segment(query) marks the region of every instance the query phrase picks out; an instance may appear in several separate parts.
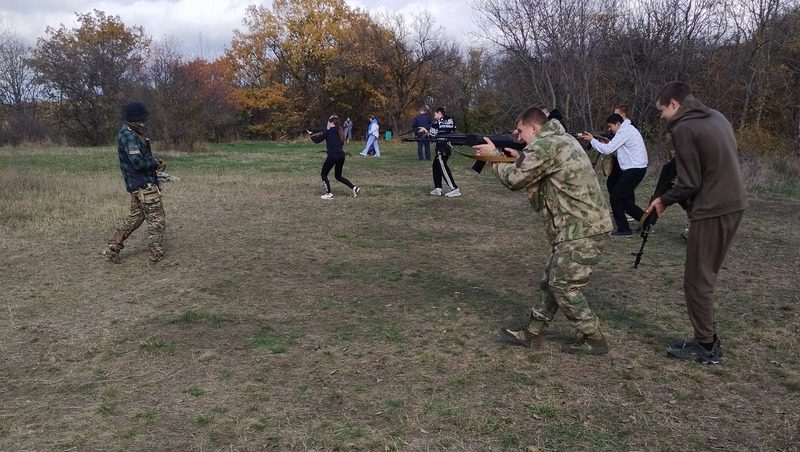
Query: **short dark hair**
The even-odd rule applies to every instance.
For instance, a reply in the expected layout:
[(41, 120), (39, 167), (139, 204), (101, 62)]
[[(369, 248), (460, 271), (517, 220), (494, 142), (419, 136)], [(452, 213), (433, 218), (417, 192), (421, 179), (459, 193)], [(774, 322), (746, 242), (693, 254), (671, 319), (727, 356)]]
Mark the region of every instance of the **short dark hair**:
[(622, 116), (616, 113), (613, 113), (607, 117), (606, 122), (608, 124), (620, 124), (624, 122), (624, 120)]
[(445, 108), (442, 106), (436, 108), (435, 112), (438, 112), (444, 115), (446, 112)]
[(623, 116), (628, 116), (629, 112), (629, 106), (626, 104), (619, 104), (613, 109), (621, 112), (623, 113), (619, 116), (625, 115)]
[(541, 125), (547, 122), (548, 118), (540, 108), (539, 106), (532, 106), (520, 113), (516, 120), (516, 123), (530, 124), (533, 123)]
[(671, 99), (673, 99), (679, 103), (683, 103), (686, 97), (692, 94), (692, 91), (688, 84), (678, 81), (672, 81), (665, 84), (658, 93), (656, 100), (661, 105), (668, 105)]

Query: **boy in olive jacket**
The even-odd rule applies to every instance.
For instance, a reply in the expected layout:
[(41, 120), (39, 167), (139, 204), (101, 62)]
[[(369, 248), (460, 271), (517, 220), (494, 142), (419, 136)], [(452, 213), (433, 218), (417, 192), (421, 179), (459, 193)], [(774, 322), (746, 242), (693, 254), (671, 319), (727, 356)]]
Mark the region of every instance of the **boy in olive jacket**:
[(565, 353), (602, 354), (608, 353), (608, 347), (600, 328), (599, 321), (586, 300), (582, 289), (587, 284), (594, 267), (600, 260), (603, 240), (612, 229), (608, 208), (590, 160), (579, 143), (566, 132), (558, 120), (549, 118), (539, 109), (531, 106), (517, 118), (515, 135), (527, 145), (521, 153), (512, 149), (499, 150), (486, 138), (487, 144), (474, 147), (478, 155), (499, 155), (503, 152), (517, 158), (516, 163), (493, 163), (493, 170), (502, 184), (512, 190), (525, 189), (533, 209), (540, 212), (552, 250), (540, 284), (540, 299), (530, 310), (530, 320), (526, 328), (517, 330), (502, 328), (501, 334), (515, 344), (532, 347), (540, 341), (542, 332), (560, 308), (575, 327), (580, 336), (574, 344), (561, 348)]

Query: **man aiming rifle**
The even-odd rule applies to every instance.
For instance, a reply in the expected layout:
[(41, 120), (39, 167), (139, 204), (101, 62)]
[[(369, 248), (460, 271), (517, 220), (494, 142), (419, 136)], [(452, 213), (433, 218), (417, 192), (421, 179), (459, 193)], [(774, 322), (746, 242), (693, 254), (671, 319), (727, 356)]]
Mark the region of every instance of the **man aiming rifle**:
[(492, 163), (492, 169), (502, 184), (511, 190), (525, 190), (532, 208), (540, 213), (549, 243), (552, 250), (539, 285), (540, 297), (530, 310), (527, 327), (501, 329), (500, 334), (514, 344), (532, 348), (541, 346), (542, 332), (552, 321), (560, 309), (579, 333), (578, 341), (562, 348), (562, 352), (599, 355), (608, 353), (608, 345), (600, 329), (600, 323), (583, 292), (593, 270), (600, 260), (603, 240), (612, 227), (607, 205), (588, 157), (575, 139), (567, 134), (559, 121), (549, 119), (538, 107), (531, 107), (519, 115), (516, 122), (516, 135), (524, 145), (523, 150), (504, 149), (489, 139), (474, 148), (478, 155), (500, 157), (503, 150), (514, 157), (514, 163)]

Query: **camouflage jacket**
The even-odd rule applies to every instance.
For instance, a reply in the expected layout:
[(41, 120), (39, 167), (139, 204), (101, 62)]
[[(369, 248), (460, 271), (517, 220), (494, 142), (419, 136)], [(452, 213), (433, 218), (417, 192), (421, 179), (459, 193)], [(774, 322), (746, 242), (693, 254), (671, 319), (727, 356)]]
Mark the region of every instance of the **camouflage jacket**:
[(544, 221), (548, 238), (552, 245), (566, 241), (579, 239), (610, 232), (612, 227), (608, 206), (591, 163), (581, 146), (563, 127), (557, 120), (551, 120), (544, 124), (537, 138), (524, 149), (516, 163), (495, 163), (492, 168), (500, 181), (511, 190), (525, 189), (532, 207), (541, 214)]
[(137, 190), (150, 184), (157, 184), (157, 178), (155, 169), (158, 162), (152, 155), (149, 140), (145, 137), (131, 125), (129, 123), (125, 123), (120, 130), (117, 137), (118, 151), (118, 156), (120, 165), (127, 191), (132, 192)]

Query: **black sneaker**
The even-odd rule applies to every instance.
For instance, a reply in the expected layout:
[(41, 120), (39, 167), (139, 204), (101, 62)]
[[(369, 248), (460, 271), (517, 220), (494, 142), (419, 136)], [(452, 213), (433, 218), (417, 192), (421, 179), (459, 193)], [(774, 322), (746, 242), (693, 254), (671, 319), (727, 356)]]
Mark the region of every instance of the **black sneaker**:
[(500, 333), (503, 337), (513, 344), (522, 346), (528, 348), (532, 348), (542, 342), (542, 335), (532, 333), (526, 329), (514, 330), (507, 328), (501, 328)]
[(610, 233), (609, 236), (615, 238), (629, 238), (633, 236), (633, 232), (629, 230), (630, 231), (615, 231)]
[(694, 360), (706, 364), (720, 364), (723, 354), (720, 341), (715, 338), (711, 350), (708, 350), (695, 340), (689, 341), (681, 341), (671, 344), (667, 348), (666, 353), (668, 357), (681, 360)]

